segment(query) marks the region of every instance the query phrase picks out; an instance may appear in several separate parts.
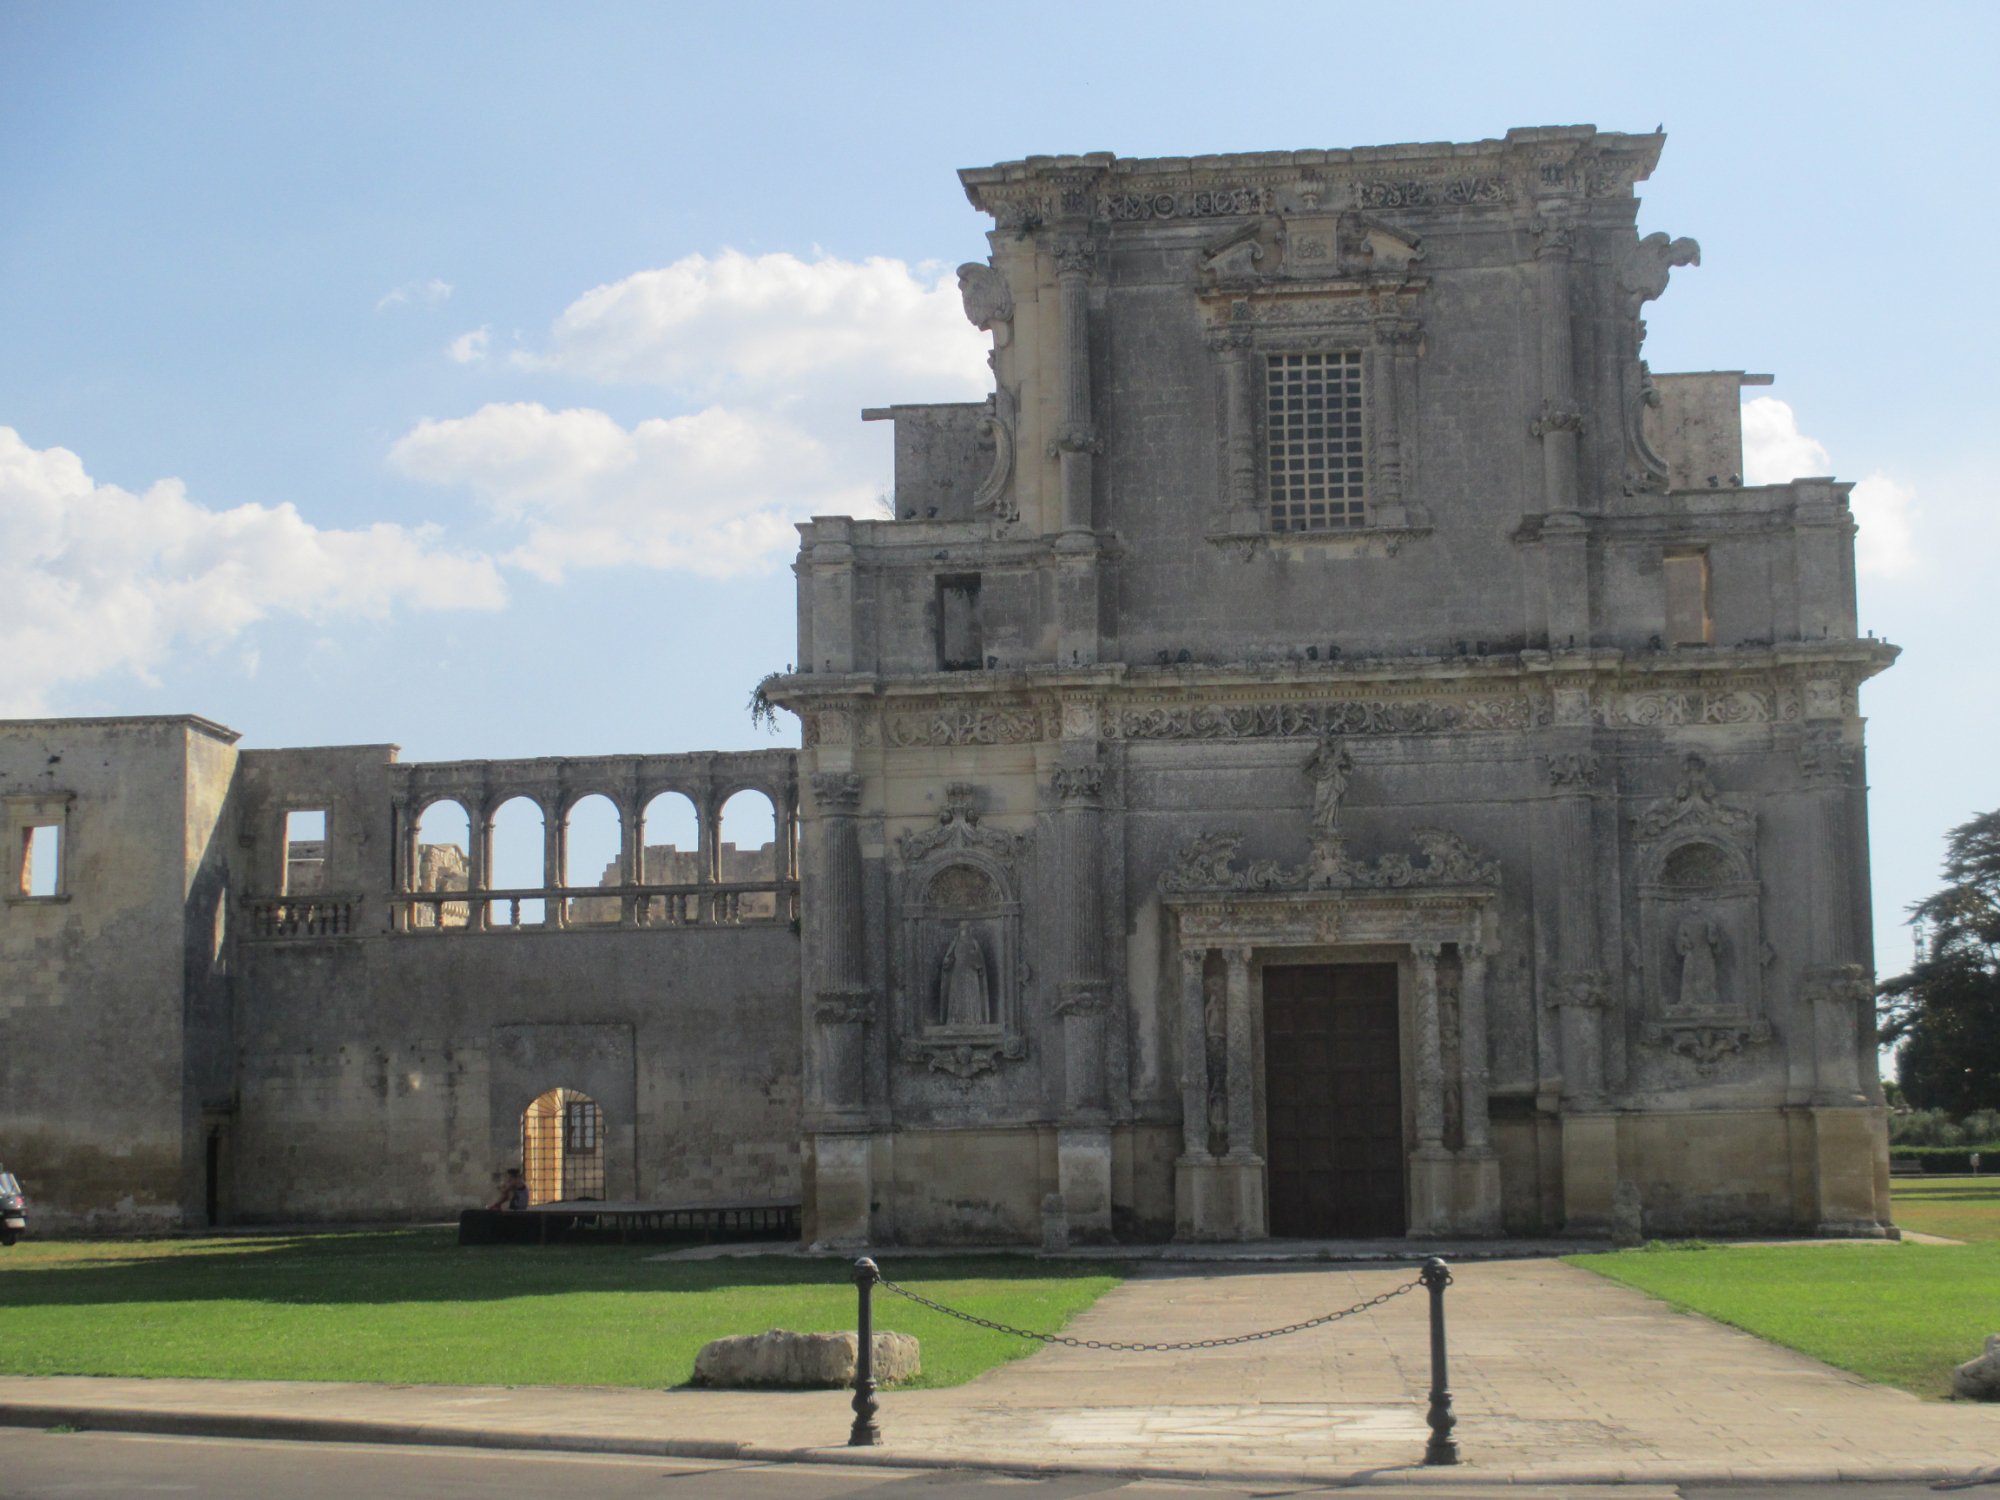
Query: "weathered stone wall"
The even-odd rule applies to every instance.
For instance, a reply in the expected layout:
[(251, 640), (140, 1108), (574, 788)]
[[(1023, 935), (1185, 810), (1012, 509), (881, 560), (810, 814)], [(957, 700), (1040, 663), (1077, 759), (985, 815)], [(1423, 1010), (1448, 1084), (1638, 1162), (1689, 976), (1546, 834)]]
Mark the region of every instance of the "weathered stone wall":
[(536, 1095), (560, 1086), (590, 1094), (605, 1110), (607, 1197), (681, 1203), (794, 1197), (798, 1191), (797, 938), (783, 925), (706, 930), (437, 933), (245, 945), (240, 954), (239, 1114), (233, 1215), (239, 1222), (445, 1216), (489, 1200), (493, 1172), (521, 1160), (521, 1113)]
[(0, 795), (9, 803), (11, 855), (19, 856), (14, 810), (26, 801), (65, 803), (62, 890), (57, 899), (19, 899), (15, 865), (0, 913), (0, 1156), (23, 1181), (38, 1228), (124, 1230), (172, 1227), (200, 1211), (203, 1195), (200, 1113), (229, 1069), (225, 907), (231, 850), (224, 834), (235, 735), (196, 717), (16, 722), (0, 725)]

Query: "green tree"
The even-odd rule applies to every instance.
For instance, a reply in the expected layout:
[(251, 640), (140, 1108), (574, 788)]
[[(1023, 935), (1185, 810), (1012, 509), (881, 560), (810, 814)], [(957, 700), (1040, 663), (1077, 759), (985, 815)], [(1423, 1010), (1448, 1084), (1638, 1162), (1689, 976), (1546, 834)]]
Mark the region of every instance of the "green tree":
[(1878, 1028), (1883, 1042), (1901, 1042), (1896, 1054), (1899, 1079), (1910, 1105), (1961, 1115), (2000, 1106), (2000, 809), (1981, 815), (1951, 831), (1948, 837), (1944, 889), (1912, 907), (1910, 921), (1918, 933), (1918, 958), (1910, 970), (1879, 985)]

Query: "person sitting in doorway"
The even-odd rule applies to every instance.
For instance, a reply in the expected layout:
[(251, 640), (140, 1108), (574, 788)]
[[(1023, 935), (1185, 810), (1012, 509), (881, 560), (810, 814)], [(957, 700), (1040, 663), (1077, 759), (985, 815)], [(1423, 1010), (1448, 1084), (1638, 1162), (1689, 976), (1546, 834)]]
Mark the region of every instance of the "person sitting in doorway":
[(509, 1167), (505, 1172), (498, 1196), (488, 1207), (489, 1211), (525, 1211), (529, 1206), (529, 1188), (521, 1169), (517, 1167)]

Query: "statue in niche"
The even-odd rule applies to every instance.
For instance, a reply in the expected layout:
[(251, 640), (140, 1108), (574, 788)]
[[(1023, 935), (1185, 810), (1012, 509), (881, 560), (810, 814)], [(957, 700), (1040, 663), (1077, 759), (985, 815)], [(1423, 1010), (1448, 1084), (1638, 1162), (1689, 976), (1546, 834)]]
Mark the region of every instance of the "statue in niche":
[(940, 959), (937, 986), (937, 1006), (941, 1024), (954, 1027), (988, 1026), (992, 1022), (984, 948), (968, 923), (961, 921)]
[(1719, 1008), (1717, 981), (1717, 958), (1721, 943), (1719, 929), (1711, 917), (1698, 913), (1684, 918), (1676, 932), (1675, 947), (1681, 958), (1681, 975), (1677, 1009), (1687, 1013), (1711, 1012)]
[(1353, 767), (1353, 761), (1338, 738), (1330, 736), (1322, 739), (1304, 769), (1314, 784), (1310, 823), (1316, 834), (1338, 835), (1341, 805)]

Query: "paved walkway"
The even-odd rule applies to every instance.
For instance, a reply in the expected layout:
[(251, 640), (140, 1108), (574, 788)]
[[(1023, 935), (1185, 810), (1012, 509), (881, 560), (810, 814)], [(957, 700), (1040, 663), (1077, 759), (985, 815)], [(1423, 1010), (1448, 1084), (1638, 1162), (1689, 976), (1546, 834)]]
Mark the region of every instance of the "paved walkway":
[[(883, 1394), (884, 1447), (859, 1453), (842, 1447), (849, 1418), (845, 1394), (413, 1387), (297, 1383), (0, 1378), (0, 1420), (286, 1436), (603, 1449), (704, 1456), (981, 1464), (1016, 1469), (1098, 1467), (1167, 1474), (1390, 1482), (1444, 1477), (1421, 1467), (1429, 1354), (1421, 1290), (1326, 1329), (1232, 1348), (1176, 1355), (1135, 1355), (1054, 1347), (953, 1390)], [(2000, 1407), (1920, 1401), (1694, 1316), (1562, 1263), (1542, 1260), (1462, 1265), (1448, 1303), (1463, 1479), (1560, 1482), (2000, 1477)], [(1187, 1267), (1148, 1265), (1077, 1320), (1070, 1332), (1088, 1339), (1167, 1342), (1256, 1329), (1358, 1302), (1409, 1280), (1409, 1270), (1369, 1266)]]

